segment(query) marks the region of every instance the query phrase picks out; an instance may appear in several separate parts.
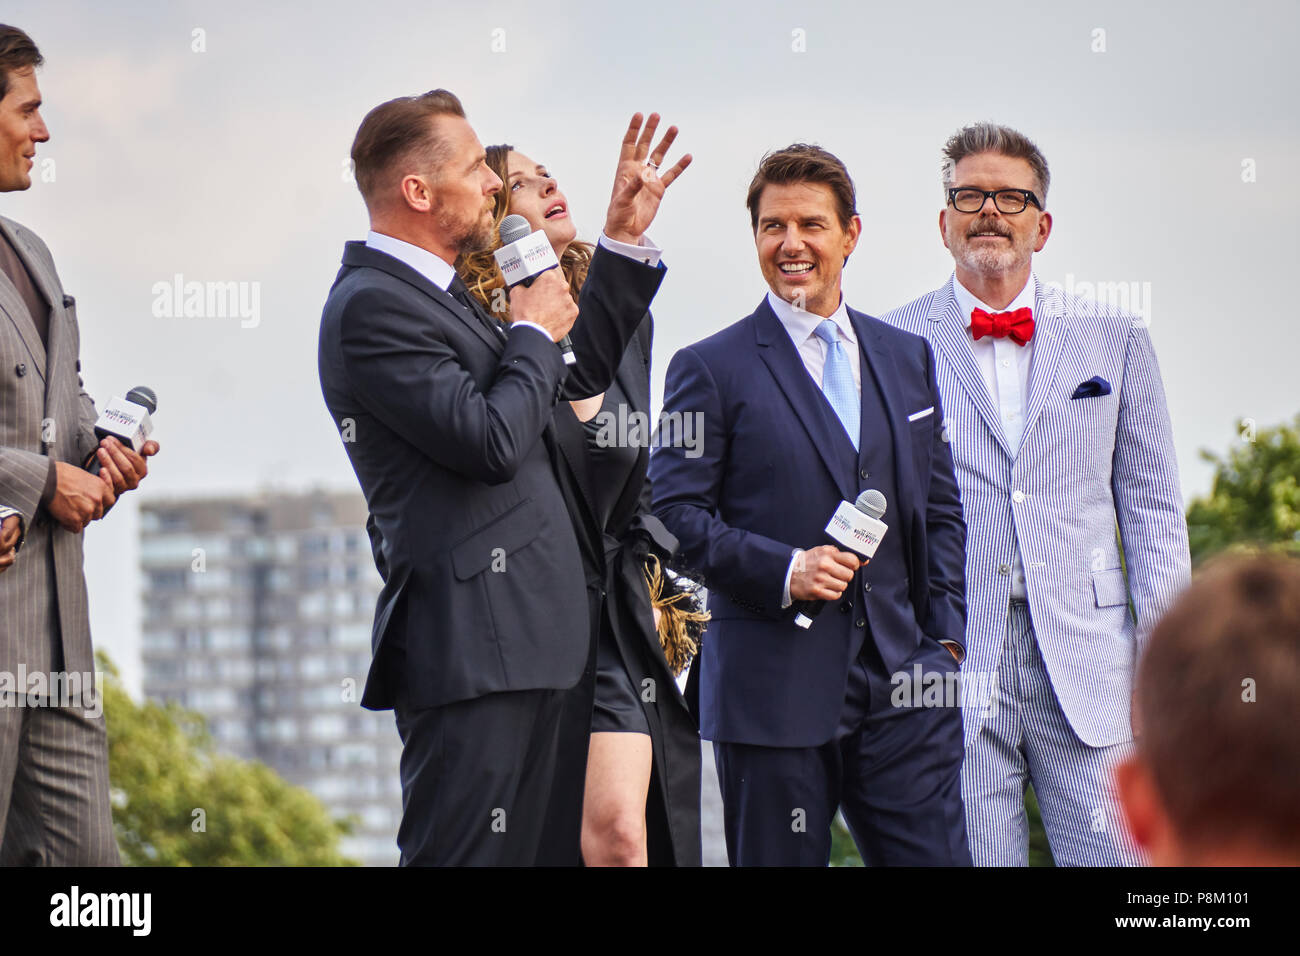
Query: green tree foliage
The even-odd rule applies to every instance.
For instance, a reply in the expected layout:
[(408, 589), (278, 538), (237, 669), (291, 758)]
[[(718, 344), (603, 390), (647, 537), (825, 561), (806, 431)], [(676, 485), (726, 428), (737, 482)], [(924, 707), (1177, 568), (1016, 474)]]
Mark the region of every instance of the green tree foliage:
[(290, 785), (265, 765), (216, 753), (202, 716), (174, 703), (135, 703), (123, 688), (113, 664), (101, 653), (96, 658), (104, 677), (104, 709), (108, 730), (110, 780), (116, 836), (124, 864), (158, 866), (323, 865), (356, 865), (339, 853), (339, 838), (351, 831), (351, 821), (333, 819), (324, 805), (305, 789)]
[(1238, 437), (1225, 456), (1202, 450), (1201, 457), (1216, 467), (1210, 496), (1193, 500), (1188, 510), (1189, 545), (1194, 564), (1223, 550), (1258, 548), (1300, 555), (1300, 415), (1293, 422), (1258, 430), (1249, 419), (1238, 422)]
[(1028, 834), (1028, 862), (1031, 867), (1055, 867), (1036, 795), (1032, 787), (1027, 787), (1025, 799)]
[(860, 867), (864, 865), (853, 839), (844, 823), (841, 815), (837, 813), (832, 823), (832, 846), (829, 866), (836, 867)]

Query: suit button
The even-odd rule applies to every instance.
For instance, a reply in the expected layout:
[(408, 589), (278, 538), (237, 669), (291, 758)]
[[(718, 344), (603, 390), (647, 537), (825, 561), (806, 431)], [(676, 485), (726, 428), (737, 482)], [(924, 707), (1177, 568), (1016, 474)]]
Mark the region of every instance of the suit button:
[(864, 590), (869, 593), (872, 589), (870, 582), (864, 582)]
[(16, 375), (20, 377), (25, 376), (26, 372), (26, 367), (25, 363), (19, 362), (15, 367)]
[(858, 618), (855, 622), (855, 626), (861, 628), (865, 628), (865, 620), (862, 618)]
[(860, 477), (865, 480), (870, 477), (869, 472), (865, 469), (860, 469)]
[(1013, 491), (1012, 498), (1013, 502), (1020, 503), (1024, 501), (1025, 497), (1023, 492), (1019, 490)]
[(998, 573), (1001, 575), (1009, 575), (1010, 571), (1010, 566), (1006, 563), (998, 565)]
[(842, 602), (839, 606), (839, 610), (843, 613), (849, 613), (851, 609), (851, 604), (848, 602)]

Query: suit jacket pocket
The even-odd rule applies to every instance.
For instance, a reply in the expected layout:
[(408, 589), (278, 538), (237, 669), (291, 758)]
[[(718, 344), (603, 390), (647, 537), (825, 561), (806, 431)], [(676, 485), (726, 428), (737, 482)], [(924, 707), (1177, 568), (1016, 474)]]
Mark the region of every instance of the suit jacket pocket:
[(531, 498), (526, 498), (477, 529), (451, 550), (453, 568), (457, 579), (463, 581), (470, 579), (490, 567), (495, 561), (531, 543), (540, 533), (542, 520)]
[(1117, 568), (1092, 572), (1092, 580), (1096, 603), (1097, 607), (1108, 607), (1127, 604), (1128, 598), (1127, 589), (1122, 569)]
[(909, 423), (913, 455), (918, 477), (927, 477), (931, 464), (932, 449), (934, 437), (935, 417), (933, 413)]

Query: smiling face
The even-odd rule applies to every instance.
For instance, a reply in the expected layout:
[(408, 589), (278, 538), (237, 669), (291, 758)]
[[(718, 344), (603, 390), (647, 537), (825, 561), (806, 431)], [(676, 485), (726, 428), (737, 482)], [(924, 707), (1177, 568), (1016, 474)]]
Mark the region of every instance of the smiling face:
[(8, 75), (8, 87), (5, 97), (0, 102), (0, 191), (26, 190), (31, 184), (30, 172), (34, 164), (36, 144), (49, 141), (49, 134), (40, 115), (41, 95), (36, 81), (34, 68), (11, 71)]
[(845, 260), (855, 248), (861, 229), (861, 219), (854, 214), (846, 227), (840, 223), (834, 196), (830, 187), (818, 182), (764, 185), (758, 204), (755, 239), (761, 271), (771, 290), (781, 299), (816, 315), (830, 316), (839, 306), (841, 274)]
[[(988, 197), (979, 213), (962, 213), (949, 204), (940, 214), (940, 227), (944, 243), (954, 257), (958, 279), (969, 288), (977, 288), (981, 281), (1009, 278), (1027, 282), (1032, 254), (1043, 249), (1051, 228), (1051, 215), (1030, 204), (1020, 213), (1010, 215), (999, 212), (992, 198)], [(1030, 165), (1026, 160), (986, 151), (962, 158), (953, 169), (952, 187), (969, 187), (984, 190), (1011, 188), (1030, 190), (1042, 197), (1042, 192)]]
[(511, 150), (507, 159), (507, 172), (508, 208), (510, 213), (524, 216), (534, 231), (544, 231), (558, 258), (576, 237), (577, 229), (570, 215), (567, 200), (546, 168), (519, 151)]

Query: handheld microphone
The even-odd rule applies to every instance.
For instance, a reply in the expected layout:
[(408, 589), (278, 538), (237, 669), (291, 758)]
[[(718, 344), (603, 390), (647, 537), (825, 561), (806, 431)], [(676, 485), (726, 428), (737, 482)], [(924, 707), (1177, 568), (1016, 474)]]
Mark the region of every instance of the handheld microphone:
[[(138, 453), (146, 442), (153, 429), (151, 415), (156, 411), (157, 397), (151, 388), (139, 386), (129, 391), (124, 399), (115, 397), (104, 406), (94, 428), (97, 439), (101, 441), (105, 438), (111, 436)], [(84, 468), (92, 474), (99, 475), (102, 466), (94, 452)]]
[[(824, 530), (831, 543), (864, 559), (873, 557), (888, 526), (880, 520), (887, 508), (886, 497), (877, 489), (869, 489), (862, 492), (853, 504), (846, 501), (840, 503)], [(795, 622), (799, 628), (808, 629), (826, 602), (821, 600), (800, 602)]]
[[(499, 230), (501, 245), (493, 254), (504, 277), (507, 290), (517, 285), (530, 286), (537, 276), (550, 269), (559, 267), (559, 262), (549, 241), (543, 231), (533, 231), (526, 218), (517, 214), (510, 214), (502, 220)], [(576, 360), (570, 339), (567, 334), (558, 343), (566, 365), (574, 365)]]

